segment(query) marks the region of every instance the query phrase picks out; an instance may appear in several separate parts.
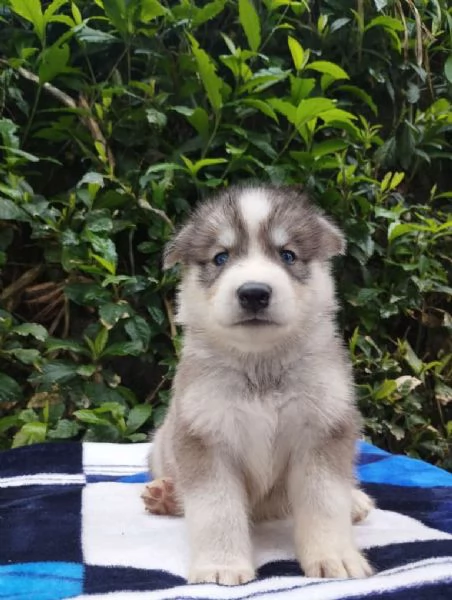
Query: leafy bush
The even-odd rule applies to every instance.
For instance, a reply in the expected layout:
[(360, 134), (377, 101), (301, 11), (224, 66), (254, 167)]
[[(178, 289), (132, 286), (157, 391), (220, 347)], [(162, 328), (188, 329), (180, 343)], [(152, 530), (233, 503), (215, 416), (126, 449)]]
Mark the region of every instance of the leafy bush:
[(3, 448), (47, 440), (82, 439), (127, 442), (144, 440), (147, 429), (162, 420), (179, 345), (171, 301), (177, 274), (161, 274), (160, 255), (163, 243), (195, 202), (223, 185), (249, 179), (302, 185), (346, 229), (349, 253), (335, 265), (344, 309), (340, 319), (354, 361), (360, 405), (366, 417), (366, 434), (379, 445), (450, 467), (452, 347), (450, 305), (451, 242), (452, 12), (446, 0), (327, 0), (320, 2), (281, 0), (229, 0), (161, 2), (157, 0), (9, 0), (2, 8), (0, 38), (1, 71), (0, 254), (0, 438)]

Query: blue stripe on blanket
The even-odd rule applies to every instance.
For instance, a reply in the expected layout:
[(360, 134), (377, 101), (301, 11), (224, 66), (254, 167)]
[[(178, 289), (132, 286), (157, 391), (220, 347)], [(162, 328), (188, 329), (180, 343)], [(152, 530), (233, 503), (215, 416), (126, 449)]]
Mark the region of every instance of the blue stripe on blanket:
[(420, 521), (426, 525), (452, 534), (452, 491), (451, 487), (418, 488), (395, 485), (369, 484), (367, 483), (362, 486), (376, 501), (379, 508), (404, 514)]
[[(436, 583), (426, 583), (421, 586), (423, 587), (413, 586), (407, 587), (385, 591), (381, 591), (372, 594), (372, 598), (379, 600), (451, 600), (452, 596), (451, 584), (448, 582), (440, 582)], [(356, 596), (345, 596), (340, 599), (342, 600), (358, 600)], [(367, 595), (368, 600), (371, 595)]]
[(181, 577), (165, 571), (149, 569), (150, 570), (122, 567), (111, 567), (87, 566), (86, 569), (84, 587), (84, 593), (89, 594), (113, 592), (119, 589), (129, 591), (166, 589), (181, 585), (187, 582)]
[(360, 464), (358, 468), (359, 477), (363, 482), (374, 483), (395, 484), (409, 487), (412, 486), (424, 488), (442, 486), (452, 486), (452, 474), (445, 471), (434, 466), (421, 461), (401, 456), (390, 456), (367, 464)]
[(35, 563), (22, 563), (11, 565), (0, 566), (0, 600), (61, 600), (83, 593), (83, 568), (82, 564), (59, 562), (37, 562)]
[[(142, 460), (132, 447), (101, 445), (89, 445), (89, 473), (85, 479), (82, 444), (46, 444), (0, 453), (0, 600), (61, 600), (83, 594), (114, 593), (133, 591), (154, 592), (159, 600), (170, 597), (163, 590), (179, 586), (185, 582), (180, 575), (170, 572), (185, 573), (181, 562), (185, 554), (174, 560), (183, 544), (183, 526), (169, 520), (147, 521), (139, 499), (140, 487), (149, 478)], [(384, 600), (452, 600), (452, 539), (438, 539), (445, 535), (421, 527), (417, 521), (439, 530), (452, 532), (452, 475), (425, 463), (404, 457), (395, 457), (366, 443), (360, 443), (358, 471), (366, 489), (376, 498), (379, 508), (410, 516), (414, 521), (377, 511), (380, 521), (371, 519), (356, 529), (363, 540), (374, 540), (375, 545), (366, 552), (380, 574), (371, 579), (352, 582), (353, 594), (346, 583), (300, 579), (301, 571), (295, 560), (271, 561), (272, 538), (266, 540), (266, 559), (270, 561), (259, 569), (260, 582), (237, 589), (222, 588), (214, 595), (218, 600), (275, 599), (283, 600), (285, 595), (296, 600), (301, 593), (303, 599)], [(192, 595), (192, 588), (184, 586), (177, 598), (209, 599), (209, 586), (202, 586)], [(399, 529), (395, 538), (385, 519)], [(167, 536), (173, 536), (173, 542), (165, 545)], [(412, 540), (401, 543), (389, 543), (395, 540)], [(275, 551), (279, 545), (275, 535)]]
[(115, 481), (123, 483), (147, 483), (150, 479), (148, 471), (144, 471), (133, 475), (126, 476), (108, 475), (88, 475), (86, 479), (87, 479), (87, 483), (106, 482), (110, 482)]
[(41, 486), (32, 486), (0, 488), (0, 523), (1, 527), (0, 540), (0, 563), (63, 560), (67, 562), (82, 562), (81, 531), (81, 493), (83, 486), (78, 485), (62, 486), (45, 485)]
[(1, 477), (9, 477), (13, 476), (46, 473), (62, 473), (77, 474), (81, 473), (82, 455), (82, 445), (75, 443), (65, 443), (49, 444), (37, 444), (30, 447), (21, 447), (9, 452), (0, 453)]
[[(84, 594), (109, 593), (119, 589), (130, 591), (165, 589), (181, 585), (186, 582), (183, 578), (162, 570), (148, 570), (122, 567), (101, 567), (88, 565), (85, 569), (85, 575)], [(372, 548), (366, 551), (367, 556), (377, 571), (392, 569), (396, 567), (408, 567), (411, 563), (434, 557), (449, 557), (451, 561), (451, 580), (452, 578), (452, 545), (450, 540), (436, 540), (438, 541), (416, 542), (404, 543)], [(299, 576), (303, 574), (298, 563), (294, 560), (281, 560), (267, 563), (258, 569), (258, 578), (262, 580), (272, 577)]]
[[(452, 579), (452, 545), (451, 540), (434, 540), (432, 541), (413, 542), (387, 545), (367, 549), (366, 554), (369, 560), (377, 572), (381, 571), (409, 565), (411, 563), (431, 558), (446, 557), (451, 558), (451, 581)], [(258, 572), (260, 578), (279, 576), (293, 576), (303, 574), (299, 565), (296, 561), (274, 561), (261, 566)]]

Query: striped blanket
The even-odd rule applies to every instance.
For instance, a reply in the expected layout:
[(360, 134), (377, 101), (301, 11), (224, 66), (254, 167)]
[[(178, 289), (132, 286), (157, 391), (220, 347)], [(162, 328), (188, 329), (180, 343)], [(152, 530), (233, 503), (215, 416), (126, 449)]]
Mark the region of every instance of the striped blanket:
[(243, 586), (227, 587), (210, 584), (187, 586), (185, 579), (188, 553), (183, 519), (152, 516), (145, 513), (140, 496), (146, 476), (145, 458), (149, 448), (148, 444), (126, 445), (69, 443), (38, 445), (0, 453), (0, 599), (57, 600), (71, 598), (82, 600), (158, 600), (175, 599), (332, 600), (336, 599), (427, 600), (452, 599), (452, 475), (419, 461), (391, 455), (365, 443), (360, 444), (359, 476), (368, 492), (376, 498), (379, 507), (355, 530), (358, 545), (365, 549), (378, 574), (366, 580), (321, 580), (304, 578), (295, 560), (290, 521), (270, 522), (257, 526), (254, 532), (255, 561), (259, 568), (257, 580)]

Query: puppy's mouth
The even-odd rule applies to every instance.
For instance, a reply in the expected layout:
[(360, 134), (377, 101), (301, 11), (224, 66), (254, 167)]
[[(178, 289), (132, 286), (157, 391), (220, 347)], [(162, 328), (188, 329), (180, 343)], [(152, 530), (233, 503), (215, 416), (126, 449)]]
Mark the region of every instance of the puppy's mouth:
[(255, 316), (251, 317), (245, 318), (235, 322), (233, 326), (239, 326), (252, 328), (253, 327), (263, 327), (276, 326), (279, 324), (274, 321), (268, 319), (260, 318)]

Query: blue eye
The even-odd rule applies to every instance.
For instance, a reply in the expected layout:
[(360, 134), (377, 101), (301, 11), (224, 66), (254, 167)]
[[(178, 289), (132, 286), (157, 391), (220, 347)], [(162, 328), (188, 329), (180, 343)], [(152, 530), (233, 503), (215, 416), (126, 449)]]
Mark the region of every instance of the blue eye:
[(219, 253), (214, 257), (213, 261), (216, 266), (221, 266), (225, 264), (228, 261), (229, 257), (229, 253), (225, 251)]
[(295, 263), (296, 257), (295, 253), (289, 250), (281, 250), (280, 253), (281, 258), (283, 262), (289, 265), (291, 265)]

